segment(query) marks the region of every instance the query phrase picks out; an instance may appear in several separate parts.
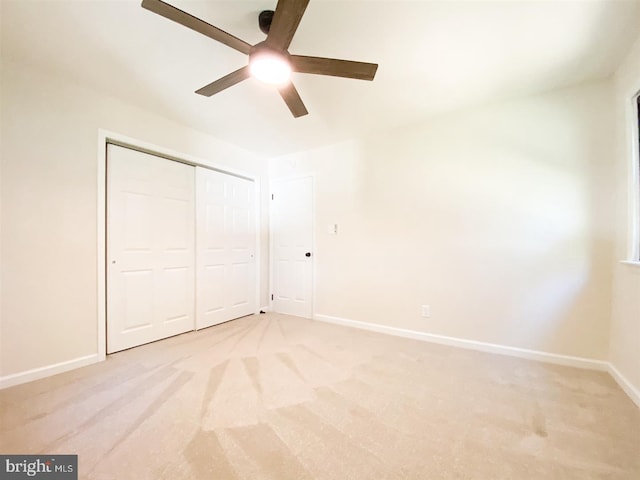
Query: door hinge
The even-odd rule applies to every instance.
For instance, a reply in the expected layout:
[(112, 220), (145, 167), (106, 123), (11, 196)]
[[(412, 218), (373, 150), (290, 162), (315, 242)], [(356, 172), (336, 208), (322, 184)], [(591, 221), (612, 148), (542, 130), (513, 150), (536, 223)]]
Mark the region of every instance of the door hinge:
[(272, 194), (271, 197), (272, 200), (274, 200), (274, 194)]
[(274, 296), (272, 293), (271, 295), (271, 299), (273, 302), (274, 298)]

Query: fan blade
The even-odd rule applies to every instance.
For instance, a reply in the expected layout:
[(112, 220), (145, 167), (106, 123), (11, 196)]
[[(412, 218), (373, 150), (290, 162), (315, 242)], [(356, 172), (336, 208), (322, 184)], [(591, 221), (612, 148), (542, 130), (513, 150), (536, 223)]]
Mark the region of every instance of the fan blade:
[(244, 80), (250, 76), (249, 67), (245, 66), (197, 90), (195, 93), (209, 97)]
[(378, 67), (377, 64), (335, 59), (319, 57), (315, 57), (292, 55), (290, 59), (293, 71), (303, 73), (324, 75), (373, 81)]
[(240, 52), (248, 55), (251, 49), (251, 45), (224, 31), (179, 9), (160, 0), (143, 0), (141, 6), (146, 9), (191, 29), (206, 36), (224, 44)]
[(284, 100), (294, 117), (296, 118), (309, 114), (297, 91), (292, 82), (290, 82), (286, 85), (278, 88), (280, 94)]
[(309, 2), (309, 0), (278, 0), (278, 1), (266, 41), (267, 45), (273, 48), (284, 51), (288, 49), (292, 39), (296, 31)]

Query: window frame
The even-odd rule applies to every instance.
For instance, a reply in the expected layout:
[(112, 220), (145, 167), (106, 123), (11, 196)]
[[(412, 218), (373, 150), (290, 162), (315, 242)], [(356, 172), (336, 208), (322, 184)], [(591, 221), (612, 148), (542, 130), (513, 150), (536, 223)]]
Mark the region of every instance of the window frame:
[(630, 129), (630, 141), (631, 155), (629, 155), (631, 163), (629, 167), (629, 198), (628, 221), (629, 235), (627, 259), (626, 263), (640, 265), (640, 91), (636, 91), (631, 99), (630, 120), (627, 124)]

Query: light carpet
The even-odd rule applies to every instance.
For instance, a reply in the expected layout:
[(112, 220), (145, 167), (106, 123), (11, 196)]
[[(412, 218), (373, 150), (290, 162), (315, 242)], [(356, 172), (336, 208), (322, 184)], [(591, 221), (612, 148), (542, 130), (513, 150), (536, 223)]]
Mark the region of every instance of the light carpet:
[(607, 374), (416, 341), (276, 314), (247, 317), (198, 332), (189, 333), (110, 356), (108, 361), (46, 379), (0, 391), (0, 453), (78, 453), (80, 478), (100, 480), (188, 479), (217, 480), (254, 479), (300, 480), (439, 479), (576, 479), (640, 480), (640, 411)]

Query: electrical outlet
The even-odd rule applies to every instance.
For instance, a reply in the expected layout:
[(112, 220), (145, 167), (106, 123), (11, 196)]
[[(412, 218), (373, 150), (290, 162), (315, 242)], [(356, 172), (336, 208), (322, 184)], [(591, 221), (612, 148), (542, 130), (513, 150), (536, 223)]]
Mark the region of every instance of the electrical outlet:
[(421, 316), (425, 318), (429, 318), (430, 316), (430, 306), (428, 305), (422, 305), (421, 310)]

